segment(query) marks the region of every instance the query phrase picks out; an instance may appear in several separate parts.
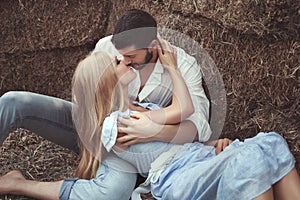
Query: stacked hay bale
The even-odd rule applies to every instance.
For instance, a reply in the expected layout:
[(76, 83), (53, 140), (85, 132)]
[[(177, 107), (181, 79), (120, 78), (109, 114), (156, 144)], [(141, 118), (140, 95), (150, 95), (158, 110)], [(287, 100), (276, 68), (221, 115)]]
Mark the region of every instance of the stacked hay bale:
[(86, 1), (77, 0), (75, 1), (58, 1), (54, 2), (46, 1), (0, 1), (1, 30), (0, 35), (1, 40), (0, 55), (1, 76), (0, 95), (9, 90), (27, 90), (62, 97), (70, 97), (70, 87), (72, 74), (79, 60), (80, 60), (92, 50), (97, 39), (104, 35), (108, 21), (110, 2)]
[(231, 28), (246, 34), (253, 34), (257, 36), (267, 37), (273, 37), (277, 39), (293, 39), (295, 35), (299, 36), (299, 10), (300, 6), (299, 2), (290, 0), (275, 0), (261, 1), (245, 0), (241, 1), (225, 0), (212, 1), (206, 0), (183, 0), (185, 1), (176, 0), (167, 2), (167, 6), (174, 12), (176, 12), (186, 16), (197, 15), (201, 16), (214, 21), (223, 26), (230, 29)]

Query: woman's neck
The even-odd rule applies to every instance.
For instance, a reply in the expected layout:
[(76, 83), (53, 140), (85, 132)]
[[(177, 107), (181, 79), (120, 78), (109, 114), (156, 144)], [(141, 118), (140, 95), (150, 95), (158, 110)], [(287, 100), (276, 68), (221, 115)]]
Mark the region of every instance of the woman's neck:
[(129, 106), (128, 90), (128, 85), (124, 86), (125, 85), (122, 85), (123, 93), (124, 105), (122, 111), (124, 111), (128, 110)]

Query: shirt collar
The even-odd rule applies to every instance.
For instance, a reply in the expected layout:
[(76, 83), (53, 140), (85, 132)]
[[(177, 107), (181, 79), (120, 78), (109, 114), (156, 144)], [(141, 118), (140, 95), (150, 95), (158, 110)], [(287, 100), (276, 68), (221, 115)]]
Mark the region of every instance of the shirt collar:
[(139, 101), (142, 102), (156, 87), (160, 85), (163, 72), (164, 72), (164, 69), (159, 59), (158, 59), (153, 70), (153, 71), (150, 76), (144, 87), (140, 93), (139, 92), (138, 98), (139, 96)]

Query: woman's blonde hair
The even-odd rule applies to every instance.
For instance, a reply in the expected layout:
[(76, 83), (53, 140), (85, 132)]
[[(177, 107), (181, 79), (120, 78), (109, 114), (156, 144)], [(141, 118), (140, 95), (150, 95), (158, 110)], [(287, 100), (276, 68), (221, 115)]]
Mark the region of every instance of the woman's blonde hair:
[(118, 81), (118, 78), (116, 74), (116, 63), (114, 58), (106, 52), (98, 52), (90, 55), (80, 62), (77, 67), (74, 74), (72, 84), (72, 100), (73, 102), (72, 115), (75, 126), (80, 139), (80, 161), (74, 176), (85, 179), (90, 179), (95, 177), (98, 168), (105, 155), (105, 150), (102, 146), (101, 139), (102, 124), (105, 118), (113, 111), (121, 109), (124, 103), (122, 92), (122, 89)]

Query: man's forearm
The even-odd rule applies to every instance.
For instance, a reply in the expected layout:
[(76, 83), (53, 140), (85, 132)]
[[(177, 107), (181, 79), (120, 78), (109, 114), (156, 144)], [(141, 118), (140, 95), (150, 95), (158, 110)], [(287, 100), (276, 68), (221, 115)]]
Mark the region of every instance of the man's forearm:
[(169, 142), (177, 144), (182, 144), (194, 142), (194, 141), (198, 141), (198, 134), (197, 129), (193, 122), (189, 121), (190, 120), (185, 120), (179, 124), (173, 125), (164, 125), (163, 127), (158, 134), (154, 136), (153, 140), (165, 142)]

